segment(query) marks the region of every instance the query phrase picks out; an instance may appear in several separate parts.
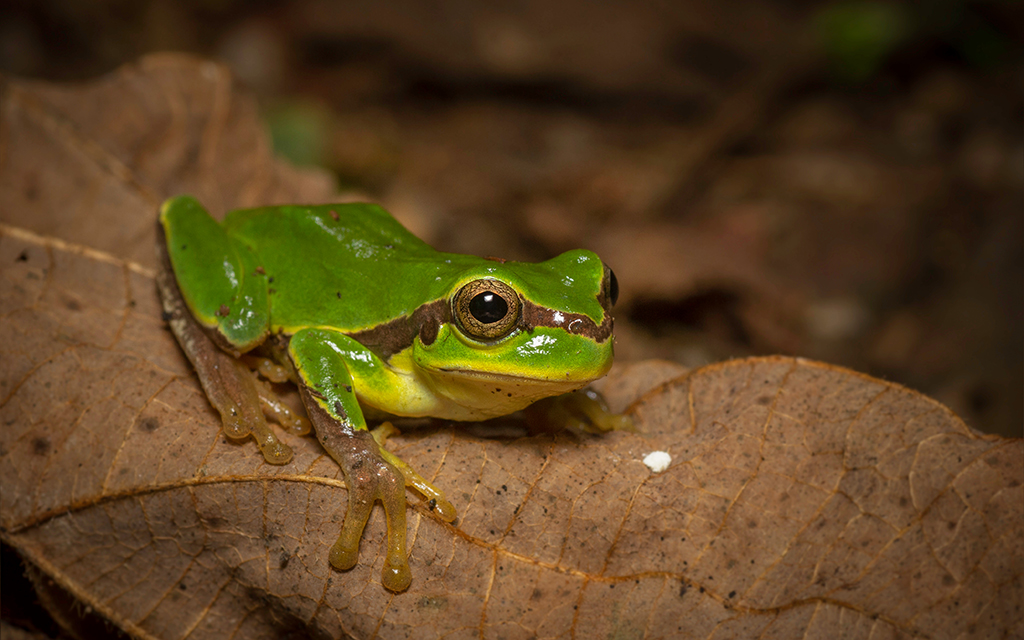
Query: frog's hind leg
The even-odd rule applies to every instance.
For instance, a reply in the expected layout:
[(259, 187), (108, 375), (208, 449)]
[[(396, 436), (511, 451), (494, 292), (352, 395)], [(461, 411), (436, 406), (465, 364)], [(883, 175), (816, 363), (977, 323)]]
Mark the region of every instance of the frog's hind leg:
[(284, 464), (290, 461), (293, 454), (291, 448), (277, 438), (265, 420), (254, 375), (242, 362), (219, 349), (190, 315), (169, 267), (159, 270), (157, 281), (165, 316), (177, 340), (195, 369), (208, 399), (221, 416), (223, 431), (228, 437), (237, 440), (253, 436), (267, 463)]
[(169, 200), (162, 205), (157, 224), (157, 246), (164, 270), (173, 275), (176, 295), (183, 303), (181, 309), (191, 315), (217, 345), (236, 357), (262, 344), (270, 334), (269, 279), (258, 257), (247, 244), (230, 236), (193, 197), (183, 196)]
[[(263, 342), (269, 332), (269, 310), (266, 277), (251, 250), (228, 237), (225, 231), (194, 198), (184, 196), (169, 200), (162, 205), (157, 224), (157, 249), (161, 265), (157, 280), (165, 316), (179, 343), (194, 367), (209, 400), (221, 415), (224, 434), (233, 439), (254, 438), (268, 463), (285, 464), (292, 458), (292, 449), (279, 441), (266, 422), (255, 377), (236, 356)], [(183, 282), (193, 294), (187, 303), (178, 282)], [(210, 265), (224, 266), (220, 269), (211, 269)], [(268, 413), (274, 414), (274, 407), (269, 407)]]

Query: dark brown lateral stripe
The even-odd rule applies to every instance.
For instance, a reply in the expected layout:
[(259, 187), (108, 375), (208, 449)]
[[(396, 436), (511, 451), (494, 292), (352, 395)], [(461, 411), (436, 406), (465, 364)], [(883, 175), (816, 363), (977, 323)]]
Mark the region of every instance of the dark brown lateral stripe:
[(559, 328), (572, 334), (585, 336), (599, 343), (603, 342), (611, 336), (613, 328), (613, 320), (609, 312), (605, 310), (603, 322), (599, 325), (586, 315), (554, 310), (523, 300), (523, 315), (520, 326), (528, 332), (539, 326)]
[[(440, 299), (419, 307), (410, 315), (401, 317), (370, 329), (351, 334), (351, 337), (385, 361), (389, 360), (393, 355), (411, 346), (417, 335), (426, 346), (432, 344), (437, 337), (440, 325), (452, 321), (450, 302), (446, 299)], [(605, 312), (603, 322), (599, 325), (586, 315), (553, 310), (522, 299), (522, 314), (518, 328), (531, 333), (535, 327), (549, 327), (562, 329), (572, 334), (585, 336), (599, 343), (606, 341), (612, 334), (613, 320), (609, 312)]]
[(441, 324), (450, 321), (450, 305), (448, 299), (441, 299), (421, 306), (408, 316), (404, 316), (370, 329), (348, 335), (386, 361), (412, 344), (417, 334), (425, 345), (431, 345), (436, 338)]

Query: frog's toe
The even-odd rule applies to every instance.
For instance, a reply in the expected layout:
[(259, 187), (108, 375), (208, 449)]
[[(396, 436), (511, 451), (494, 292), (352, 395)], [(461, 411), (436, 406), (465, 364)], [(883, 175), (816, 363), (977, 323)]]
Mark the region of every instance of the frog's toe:
[(409, 567), (406, 546), (405, 492), (404, 479), (401, 472), (377, 455), (376, 446), (366, 448), (357, 446), (352, 448), (356, 455), (347, 459), (348, 464), (344, 467), (349, 493), (349, 504), (339, 537), (331, 549), (329, 559), (332, 566), (344, 570), (352, 568), (358, 561), (359, 544), (374, 503), (379, 499), (384, 507), (387, 529), (386, 557), (382, 575), (382, 584), (391, 591), (404, 591), (411, 583), (411, 571)]
[(268, 426), (267, 431), (263, 438), (257, 438), (257, 442), (262, 453), (267, 463), (271, 464), (280, 465), (286, 464), (291, 461), (293, 455), (293, 451), (290, 446), (278, 440)]
[(267, 383), (254, 376), (254, 386), (259, 399), (260, 406), (266, 418), (276, 423), (291, 434), (303, 436), (309, 433), (311, 429), (309, 420), (297, 414), (294, 410), (281, 400), (271, 387)]
[[(386, 557), (381, 577), (382, 585), (389, 590), (397, 592), (404, 591), (410, 586), (412, 577), (411, 570), (407, 558), (404, 554), (393, 554), (389, 552)], [(329, 559), (330, 564), (340, 570), (348, 570), (355, 566), (358, 560), (358, 538), (353, 541), (345, 540), (343, 535), (335, 543), (330, 550)]]
[(398, 592), (407, 589), (411, 582), (411, 572), (408, 562), (408, 555), (406, 547), (406, 513), (405, 482), (402, 473), (383, 458), (377, 472), (377, 497), (384, 507), (387, 525), (386, 559), (382, 573), (382, 583), (387, 589)]
[[(392, 591), (398, 592), (406, 590), (411, 583), (412, 576), (404, 545), (404, 531), (397, 546), (389, 529), (386, 557), (381, 577), (381, 581), (384, 587)], [(352, 568), (358, 563), (359, 543), (362, 532), (361, 528), (354, 536), (349, 534), (356, 529), (343, 526), (342, 534), (331, 548), (329, 555), (329, 561), (331, 565), (340, 570), (347, 570)]]
[(250, 368), (256, 371), (265, 378), (276, 383), (282, 383), (294, 379), (287, 368), (279, 364), (268, 358), (250, 355), (248, 354), (241, 358)]
[(348, 570), (355, 566), (358, 560), (359, 542), (359, 536), (352, 540), (345, 536), (343, 527), (343, 534), (339, 537), (330, 550), (329, 555), (329, 561), (331, 565), (340, 570)]
[(449, 523), (454, 522), (457, 516), (456, 509), (446, 498), (443, 492), (427, 481), (408, 464), (383, 447), (388, 438), (400, 432), (389, 422), (385, 422), (372, 430), (371, 434), (380, 447), (381, 456), (390, 464), (400, 471), (404, 479), (405, 486), (413, 488), (426, 498), (427, 507), (444, 521)]
[(450, 523), (454, 522), (457, 516), (457, 512), (454, 506), (438, 491), (439, 497), (429, 499), (427, 503), (429, 509), (434, 512), (445, 522)]
[(395, 592), (400, 592), (406, 590), (410, 586), (412, 578), (411, 570), (407, 560), (403, 557), (400, 562), (394, 563), (395, 558), (389, 556), (386, 560), (381, 579), (383, 586), (388, 589)]
[(228, 407), (222, 414), (222, 430), (227, 437), (236, 440), (243, 440), (249, 437), (251, 433), (251, 429), (246, 419), (236, 407)]
[(588, 389), (543, 399), (528, 407), (525, 412), (531, 427), (540, 432), (552, 432), (567, 428), (589, 433), (600, 433), (617, 430), (634, 431), (635, 428), (630, 417), (624, 414), (615, 414), (610, 411), (602, 395), (595, 390)]
[(304, 436), (309, 434), (311, 430), (310, 422), (306, 419), (300, 416), (294, 416), (294, 420), (279, 420), (279, 424), (287, 431), (293, 435)]
[(329, 553), (329, 563), (340, 570), (350, 570), (357, 563), (360, 541), (375, 500), (375, 486), (371, 477), (364, 465), (354, 465), (352, 470), (347, 469), (345, 474), (349, 495), (349, 502), (340, 534)]

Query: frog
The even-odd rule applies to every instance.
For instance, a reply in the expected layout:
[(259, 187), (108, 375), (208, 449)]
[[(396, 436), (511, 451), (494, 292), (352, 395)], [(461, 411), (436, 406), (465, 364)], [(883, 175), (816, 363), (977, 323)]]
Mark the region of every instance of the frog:
[[(412, 580), (406, 545), (406, 488), (420, 494), (428, 512), (447, 524), (456, 521), (456, 509), (442, 492), (384, 446), (394, 429), (389, 421), (371, 430), (370, 421), (384, 417), (426, 417), (455, 421), (478, 421), (511, 414), (543, 399), (564, 398), (601, 431), (622, 426), (595, 395), (573, 394), (607, 373), (613, 361), (613, 308), (619, 295), (615, 273), (591, 250), (574, 249), (542, 262), (522, 262), (437, 251), (409, 231), (381, 206), (370, 203), (265, 206), (231, 211), (218, 223), (195, 197), (182, 194), (161, 204), (157, 224), (159, 269), (156, 278), (165, 320), (196, 372), (205, 395), (221, 417), (222, 432), (233, 442), (255, 441), (267, 464), (288, 464), (294, 453), (267, 422), (299, 436), (313, 432), (322, 447), (341, 469), (349, 500), (339, 535), (328, 555), (329, 564), (343, 572), (357, 565), (361, 538), (375, 503), (382, 503), (386, 525), (385, 558), (380, 583), (391, 592), (406, 591)], [(272, 383), (294, 382), (307, 417), (280, 400)]]

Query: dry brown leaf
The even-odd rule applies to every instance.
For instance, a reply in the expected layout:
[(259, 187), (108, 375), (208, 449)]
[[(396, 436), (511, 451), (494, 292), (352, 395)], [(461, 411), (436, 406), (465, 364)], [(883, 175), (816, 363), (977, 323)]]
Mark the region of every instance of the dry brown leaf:
[(196, 196), (217, 218), (233, 208), (292, 202), (323, 202), (335, 195), (330, 177), (313, 171), (300, 172), (274, 161), (253, 100), (238, 93), (225, 66), (178, 54), (149, 56), (92, 83), (63, 85), (0, 78), (2, 93), (0, 200), (2, 222), (107, 252), (152, 268), (154, 264), (155, 209), (165, 198), (186, 192)]
[[(163, 322), (149, 271), (94, 249), (151, 262), (146, 252), (81, 223), (89, 249), (4, 226), (0, 243), (0, 528), (4, 541), (83, 604), (138, 637), (257, 638), (299, 633), (315, 637), (818, 637), (883, 638), (1021, 637), (1024, 633), (1024, 443), (974, 433), (943, 406), (904, 388), (830, 366), (783, 357), (735, 361), (684, 373), (662, 363), (622, 368), (604, 385), (614, 404), (629, 404), (640, 433), (544, 436), (511, 440), (487, 439), (458, 428), (428, 429), (395, 437), (389, 446), (448, 494), (460, 512), (456, 527), (447, 526), (416, 506), (409, 521), (413, 585), (397, 596), (379, 586), (384, 519), (375, 514), (366, 532), (360, 565), (347, 573), (330, 569), (325, 556), (339, 529), (347, 500), (338, 469), (312, 438), (281, 436), (295, 448), (295, 460), (282, 467), (266, 465), (252, 442), (231, 445)], [(156, 202), (174, 190), (213, 188), (227, 207), (250, 202), (237, 196), (276, 168), (232, 174), (233, 192), (183, 160), (174, 172), (128, 169), (153, 141), (190, 146), (192, 160), (203, 157), (209, 141), (136, 140), (69, 121), (48, 97), (72, 90), (10, 82), (3, 91), (5, 161), (0, 176), (0, 207), (6, 223), (33, 227), (35, 206), (61, 230), (104, 207), (95, 193), (121, 193), (106, 213), (125, 227), (151, 225)], [(137, 93), (154, 113), (203, 82), (205, 63), (161, 56), (76, 91), (104, 104), (122, 104), (96, 87), (117, 93), (133, 86), (162, 87)], [(18, 197), (25, 170), (10, 161), (15, 142), (28, 163), (62, 184), (64, 202), (73, 202), (76, 183), (89, 204), (66, 210)], [(655, 449), (673, 456), (669, 470), (653, 475), (640, 459)], [(270, 194), (307, 193), (283, 177)], [(33, 150), (38, 143), (54, 153), (50, 169)], [(222, 132), (217, 145), (245, 147)], [(193, 187), (169, 175), (197, 175)], [(125, 175), (107, 161), (124, 156)], [(179, 79), (168, 86), (148, 77)], [(103, 111), (90, 102), (80, 112)]]
[(0, 637), (4, 640), (48, 640), (49, 636), (42, 633), (32, 633), (6, 623), (0, 620)]

